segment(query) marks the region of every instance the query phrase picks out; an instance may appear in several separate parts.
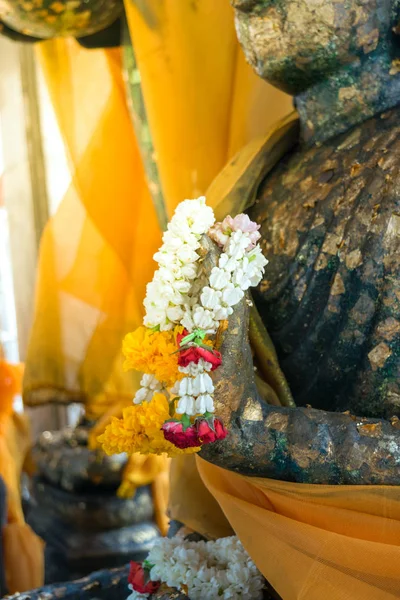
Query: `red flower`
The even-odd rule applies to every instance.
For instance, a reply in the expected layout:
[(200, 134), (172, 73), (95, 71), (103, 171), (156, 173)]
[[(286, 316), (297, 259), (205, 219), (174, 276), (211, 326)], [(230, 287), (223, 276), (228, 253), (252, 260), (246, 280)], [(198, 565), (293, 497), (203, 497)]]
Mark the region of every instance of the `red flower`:
[(198, 437), (196, 429), (194, 425), (189, 426), (185, 429), (182, 422), (178, 421), (167, 421), (162, 425), (162, 429), (165, 439), (173, 444), (180, 449), (184, 449), (190, 447), (196, 447), (202, 445)]
[[(199, 360), (202, 359), (212, 364), (212, 371), (221, 365), (222, 361), (221, 353), (211, 348), (207, 349), (203, 347), (194, 345), (184, 350), (181, 350), (179, 354), (178, 361), (179, 366), (185, 367), (192, 363), (198, 364)], [(182, 333), (177, 335), (177, 342), (179, 348), (182, 340), (188, 335), (188, 331), (185, 329)]]
[(212, 364), (212, 371), (221, 365), (222, 361), (221, 353), (212, 349), (208, 350), (204, 348), (198, 346), (194, 346), (180, 352), (178, 360), (178, 364), (183, 367), (187, 366), (192, 362), (197, 364), (201, 358), (208, 362)]
[(199, 439), (202, 444), (212, 443), (219, 440), (223, 440), (227, 436), (228, 432), (221, 421), (217, 418), (213, 418), (209, 419), (200, 418), (196, 420), (195, 427), (196, 425), (197, 433)]
[(162, 582), (158, 581), (154, 582), (150, 580), (148, 575), (148, 571), (144, 569), (142, 565), (139, 563), (131, 561), (130, 564), (130, 569), (128, 577), (128, 581), (132, 586), (133, 590), (143, 594), (148, 593), (152, 593), (156, 592)]

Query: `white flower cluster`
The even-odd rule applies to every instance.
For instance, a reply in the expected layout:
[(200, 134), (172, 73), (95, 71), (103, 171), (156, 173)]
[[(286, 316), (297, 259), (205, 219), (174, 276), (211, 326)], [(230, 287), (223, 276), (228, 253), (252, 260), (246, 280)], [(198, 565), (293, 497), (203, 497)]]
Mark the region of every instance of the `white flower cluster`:
[(136, 393), (134, 397), (134, 404), (140, 404), (145, 401), (150, 401), (155, 393), (162, 393), (168, 397), (169, 395), (167, 389), (163, 385), (154, 375), (148, 374), (144, 374), (140, 382), (141, 387)]
[(178, 402), (177, 409), (177, 414), (185, 414), (189, 416), (193, 416), (197, 414), (203, 414), (206, 412), (214, 412), (213, 394), (214, 390), (212, 379), (208, 373), (211, 371), (212, 365), (201, 358), (197, 365), (193, 362), (186, 367), (179, 367), (179, 371), (187, 375), (175, 384), (174, 388), (171, 391), (180, 397)]
[(159, 269), (155, 272), (152, 282), (148, 284), (146, 297), (144, 303), (146, 314), (144, 320), (144, 326), (151, 328), (159, 326), (161, 331), (168, 330), (181, 321), (189, 303), (189, 293), (198, 271), (197, 263), (199, 256), (196, 251), (200, 247), (200, 237), (206, 233), (215, 221), (213, 210), (206, 205), (204, 196), (194, 200), (186, 200), (179, 204), (163, 236), (163, 244), (159, 250), (154, 256), (155, 261), (159, 264)]
[[(188, 594), (191, 600), (201, 600), (215, 598), (220, 598), (224, 600), (261, 600), (263, 596), (264, 581), (263, 577), (254, 564), (236, 536), (212, 541), (189, 542), (178, 538), (161, 538), (157, 540), (150, 552), (147, 559), (153, 566), (150, 573), (151, 578), (154, 582), (160, 580), (170, 586), (182, 591), (183, 586), (187, 586)], [(130, 597), (130, 600), (137, 600), (143, 596)]]
[(187, 311), (181, 323), (191, 332), (198, 327), (210, 333), (216, 333), (220, 321), (226, 319), (232, 314), (233, 308), (243, 297), (245, 292), (249, 287), (258, 285), (262, 277), (264, 268), (268, 262), (263, 255), (259, 246), (252, 249), (249, 232), (236, 231), (231, 234), (218, 262), (218, 266), (212, 269), (208, 283), (202, 290), (200, 296), (200, 301)]
[[(182, 325), (190, 333), (199, 328), (210, 334), (215, 334), (221, 320), (227, 319), (233, 312), (233, 307), (240, 302), (249, 287), (258, 285), (267, 262), (256, 242), (259, 237), (258, 226), (245, 215), (239, 215), (234, 219), (227, 217), (223, 223), (215, 223), (214, 211), (206, 205), (204, 196), (194, 200), (186, 200), (179, 204), (163, 236), (163, 244), (154, 257), (159, 266), (154, 275), (152, 282), (148, 284), (144, 304), (146, 311), (144, 325), (150, 328), (159, 327), (161, 331), (172, 329), (177, 324)], [(187, 371), (189, 376), (182, 379), (172, 391), (180, 397), (177, 409), (179, 414), (195, 415), (214, 411), (213, 396), (214, 388), (209, 372), (211, 368), (203, 361), (194, 373)], [(223, 248), (217, 266), (213, 268), (209, 277), (198, 277), (198, 252), (201, 236), (207, 233)], [(167, 392), (153, 376), (145, 375), (141, 382), (142, 386), (135, 395), (134, 402), (138, 404), (151, 399), (155, 392)]]

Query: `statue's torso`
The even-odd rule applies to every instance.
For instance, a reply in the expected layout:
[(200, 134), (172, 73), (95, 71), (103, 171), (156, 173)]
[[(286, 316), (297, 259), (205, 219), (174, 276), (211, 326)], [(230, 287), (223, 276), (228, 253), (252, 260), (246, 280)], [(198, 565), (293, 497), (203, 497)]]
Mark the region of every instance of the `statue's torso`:
[(399, 108), (376, 117), (318, 147), (295, 150), (276, 167), (260, 188), (257, 202), (250, 212), (250, 217), (261, 224), (263, 251), (270, 261), (264, 279), (255, 293), (256, 303), (275, 343), (283, 370), (291, 387), (296, 403), (331, 410), (348, 410), (357, 415), (391, 417), (400, 411), (400, 110)]

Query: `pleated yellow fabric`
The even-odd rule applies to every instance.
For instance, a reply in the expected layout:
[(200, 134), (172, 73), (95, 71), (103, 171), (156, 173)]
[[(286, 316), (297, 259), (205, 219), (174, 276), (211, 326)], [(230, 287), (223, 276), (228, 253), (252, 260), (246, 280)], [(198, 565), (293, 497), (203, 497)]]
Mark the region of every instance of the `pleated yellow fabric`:
[(128, 331), (136, 327), (142, 317), (142, 299), (153, 270), (151, 256), (159, 244), (160, 236), (155, 213), (144, 177), (142, 165), (125, 99), (119, 51), (89, 51), (81, 49), (74, 40), (57, 40), (43, 43), (38, 50), (44, 70), (49, 91), (71, 163), (72, 180), (71, 185), (57, 212), (46, 228), (42, 240), (38, 272), (36, 309), (28, 352), (24, 385), (24, 401), (32, 405), (49, 400), (70, 401), (74, 399), (85, 402), (100, 415), (109, 405), (119, 401), (129, 402), (139, 382), (139, 376), (122, 372), (121, 340)]
[(259, 569), (284, 600), (390, 600), (400, 597), (400, 488), (385, 486), (331, 486), (299, 484), (242, 476), (214, 466), (197, 457), (197, 464), (204, 483), (216, 498), (230, 523)]
[[(70, 402), (74, 400), (85, 402), (87, 417), (98, 418), (111, 407), (117, 412), (130, 402), (139, 384), (139, 374), (124, 373), (122, 369), (121, 341), (127, 332), (135, 328), (142, 318), (142, 301), (147, 281), (151, 278), (153, 269), (151, 258), (159, 243), (160, 234), (155, 213), (144, 177), (142, 164), (127, 107), (119, 51), (85, 51), (72, 40), (55, 40), (40, 45), (39, 55), (52, 101), (71, 165), (71, 184), (56, 214), (47, 226), (42, 239), (38, 272), (36, 309), (29, 347), (24, 385), (24, 399), (27, 404), (34, 405), (50, 400)], [(120, 495), (133, 495), (137, 486), (152, 483), (168, 466), (162, 457), (151, 456), (144, 463), (138, 455), (129, 459)], [(164, 510), (156, 506), (157, 515)]]

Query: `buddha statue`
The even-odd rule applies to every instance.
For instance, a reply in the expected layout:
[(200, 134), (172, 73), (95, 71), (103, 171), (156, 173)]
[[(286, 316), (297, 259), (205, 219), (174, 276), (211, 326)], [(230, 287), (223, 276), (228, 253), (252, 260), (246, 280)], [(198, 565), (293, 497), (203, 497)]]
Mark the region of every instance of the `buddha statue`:
[[(293, 96), (300, 122), (292, 121), (280, 138), (297, 137), (256, 188), (253, 201), (243, 199), (252, 220), (259, 222), (263, 251), (269, 262), (264, 279), (253, 295), (260, 332), (265, 327), (271, 337), (283, 373), (297, 408), (268, 406), (256, 385), (250, 347), (247, 341), (249, 299), (234, 313), (222, 350), (229, 357), (217, 378), (218, 413), (229, 423), (231, 434), (225, 441), (205, 447), (200, 456), (219, 465), (246, 474), (307, 483), (400, 484), (400, 432), (398, 418), (400, 414), (400, 259), (399, 174), (400, 114), (399, 101), (400, 81), (399, 36), (400, 2), (377, 0), (343, 2), (330, 0), (233, 0), (238, 36), (248, 61), (260, 76)], [(248, 169), (246, 185), (241, 182), (241, 193), (249, 195), (255, 184)]]

